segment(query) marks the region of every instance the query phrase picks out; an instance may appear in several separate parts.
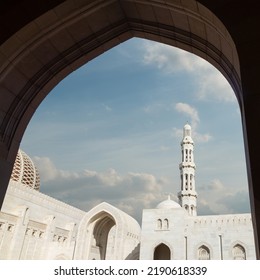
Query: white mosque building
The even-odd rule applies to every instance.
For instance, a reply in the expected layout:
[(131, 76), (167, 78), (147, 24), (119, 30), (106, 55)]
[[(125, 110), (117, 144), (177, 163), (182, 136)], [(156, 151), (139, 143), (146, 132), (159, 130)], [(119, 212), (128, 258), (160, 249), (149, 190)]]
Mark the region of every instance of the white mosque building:
[(199, 260), (247, 260), (256, 259), (251, 214), (213, 215), (197, 216), (197, 193), (195, 187), (194, 143), (191, 136), (191, 127), (187, 123), (183, 129), (183, 138), (181, 142), (182, 152), (182, 161), (180, 165), (181, 188), (178, 194), (179, 203), (168, 198), (153, 209), (144, 209), (141, 227), (135, 219), (117, 208), (105, 202), (98, 205), (87, 212), (78, 209), (44, 194), (40, 192), (40, 181), (39, 174), (33, 162), (23, 151), (19, 150), (14, 166), (4, 202), (0, 214), (0, 259), (29, 259), (106, 260)]

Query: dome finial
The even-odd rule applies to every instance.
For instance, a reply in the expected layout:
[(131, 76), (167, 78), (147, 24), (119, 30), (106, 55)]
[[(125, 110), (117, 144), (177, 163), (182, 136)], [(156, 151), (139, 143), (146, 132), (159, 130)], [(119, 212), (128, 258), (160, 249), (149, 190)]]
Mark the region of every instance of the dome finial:
[(163, 192), (162, 195), (167, 197), (167, 200), (171, 200), (171, 197), (172, 193), (168, 192)]
[(188, 122), (184, 125), (183, 130), (183, 137), (187, 136), (191, 136), (191, 127)]

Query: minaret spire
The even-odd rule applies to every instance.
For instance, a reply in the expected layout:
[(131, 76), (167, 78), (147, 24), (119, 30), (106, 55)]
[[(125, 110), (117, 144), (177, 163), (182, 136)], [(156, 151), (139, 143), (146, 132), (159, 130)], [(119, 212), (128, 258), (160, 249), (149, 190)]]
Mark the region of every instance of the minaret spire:
[(197, 216), (197, 194), (195, 190), (195, 171), (196, 167), (194, 161), (194, 157), (193, 152), (194, 148), (194, 144), (193, 140), (191, 136), (191, 126), (187, 123), (183, 129), (183, 138), (181, 142), (182, 154), (182, 161), (179, 166), (181, 179), (181, 190), (178, 194), (180, 205), (187, 210), (188, 214), (192, 216)]

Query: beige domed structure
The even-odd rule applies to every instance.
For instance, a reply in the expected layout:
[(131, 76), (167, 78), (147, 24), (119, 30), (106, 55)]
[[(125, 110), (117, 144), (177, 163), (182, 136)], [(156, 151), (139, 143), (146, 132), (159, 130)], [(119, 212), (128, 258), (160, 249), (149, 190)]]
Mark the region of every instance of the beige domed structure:
[(13, 169), (11, 176), (11, 180), (15, 181), (32, 188), (39, 191), (40, 187), (40, 178), (39, 173), (32, 160), (26, 153), (19, 149), (19, 150), (17, 154)]

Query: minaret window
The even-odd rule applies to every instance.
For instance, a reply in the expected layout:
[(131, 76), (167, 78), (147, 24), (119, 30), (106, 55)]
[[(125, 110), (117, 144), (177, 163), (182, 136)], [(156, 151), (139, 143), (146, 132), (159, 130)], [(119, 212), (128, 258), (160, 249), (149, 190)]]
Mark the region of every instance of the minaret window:
[(191, 215), (195, 214), (194, 213), (194, 206), (192, 204), (191, 209)]

